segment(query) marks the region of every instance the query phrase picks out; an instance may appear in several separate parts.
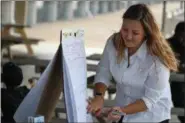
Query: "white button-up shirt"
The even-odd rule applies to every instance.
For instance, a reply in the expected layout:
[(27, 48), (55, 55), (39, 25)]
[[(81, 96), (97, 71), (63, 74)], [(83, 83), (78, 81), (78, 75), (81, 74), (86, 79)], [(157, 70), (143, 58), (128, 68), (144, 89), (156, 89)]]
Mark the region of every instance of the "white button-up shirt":
[(171, 109), (172, 105), (171, 96), (171, 92), (169, 83), (170, 71), (157, 57), (150, 55), (147, 49), (146, 40), (137, 51), (137, 52), (130, 57), (130, 65), (128, 68), (128, 61), (127, 56), (128, 52), (127, 49), (124, 51), (125, 57), (119, 65), (117, 62), (116, 51), (111, 37), (107, 42), (101, 59), (99, 63), (95, 79), (95, 83), (99, 83), (99, 82), (103, 83), (108, 86), (109, 86), (111, 80), (114, 79), (116, 83), (116, 106), (120, 106), (123, 107), (129, 104), (134, 102), (139, 99), (142, 99), (145, 103), (147, 107), (147, 111), (137, 113), (129, 115), (127, 115), (123, 118), (123, 122), (160, 122), (167, 119), (171, 119)]

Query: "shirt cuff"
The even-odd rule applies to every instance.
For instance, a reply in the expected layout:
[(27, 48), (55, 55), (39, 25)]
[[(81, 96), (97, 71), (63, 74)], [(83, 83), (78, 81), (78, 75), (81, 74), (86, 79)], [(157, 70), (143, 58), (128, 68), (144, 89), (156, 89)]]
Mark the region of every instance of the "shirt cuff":
[(147, 110), (150, 110), (152, 107), (153, 106), (149, 99), (147, 97), (143, 97), (142, 99), (144, 102), (147, 108)]
[(104, 79), (106, 78), (100, 77), (95, 77), (95, 81), (94, 84), (98, 83), (102, 83), (105, 84), (108, 88), (110, 85), (110, 84), (109, 80)]

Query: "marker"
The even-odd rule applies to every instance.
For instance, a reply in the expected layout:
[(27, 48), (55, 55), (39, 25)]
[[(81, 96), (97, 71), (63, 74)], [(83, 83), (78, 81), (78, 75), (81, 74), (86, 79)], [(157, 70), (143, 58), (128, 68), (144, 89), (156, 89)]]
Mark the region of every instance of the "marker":
[(123, 116), (126, 115), (122, 112), (117, 111), (119, 110), (115, 110), (111, 113), (114, 115), (118, 115)]

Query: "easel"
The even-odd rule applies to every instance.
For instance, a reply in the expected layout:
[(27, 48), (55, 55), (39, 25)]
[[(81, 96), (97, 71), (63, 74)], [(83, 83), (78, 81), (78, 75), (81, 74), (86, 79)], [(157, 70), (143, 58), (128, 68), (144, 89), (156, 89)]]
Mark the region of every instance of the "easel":
[[(72, 39), (71, 42), (67, 39), (59, 45), (58, 49), (54, 57), (49, 64), (41, 76), (38, 82), (35, 87), (31, 90), (25, 98), (22, 103), (17, 110), (14, 117), (16, 122), (24, 122), (30, 117), (44, 116), (45, 120), (45, 122), (50, 122), (55, 109), (62, 91), (64, 96), (68, 98), (64, 98), (64, 103), (66, 108), (64, 108), (65, 112), (66, 113), (68, 117), (67, 121), (71, 122), (76, 121), (86, 121), (86, 107), (80, 107), (82, 103), (86, 106), (86, 95), (82, 95), (82, 91), (86, 93), (85, 87), (86, 89), (86, 80), (83, 79), (86, 78), (85, 71), (84, 70), (86, 69), (85, 64), (84, 64), (86, 60), (85, 53), (82, 51), (81, 54), (78, 54), (83, 48), (82, 44), (83, 45), (81, 41), (75, 38), (76, 42)], [(70, 81), (71, 78), (68, 78), (66, 74), (68, 74), (66, 67), (64, 65), (76, 65), (77, 67), (74, 71), (70, 71), (70, 77), (78, 77), (81, 76), (81, 77), (82, 82), (78, 85), (73, 85), (75, 81)], [(75, 76), (78, 69), (78, 63), (84, 65), (83, 69), (78, 76)], [(74, 87), (78, 87), (79, 85), (82, 86), (81, 92), (77, 89), (73, 91), (67, 91)], [(84, 99), (84, 100), (77, 101), (73, 102), (76, 98), (74, 94), (74, 93)], [(78, 110), (82, 109), (80, 113), (84, 113), (83, 117), (80, 117)], [(60, 41), (62, 41), (62, 35), (65, 37), (66, 36), (61, 33), (63, 32), (61, 30)], [(78, 33), (79, 38), (83, 37), (83, 31), (82, 33)], [(74, 109), (69, 109), (69, 104), (72, 105), (76, 105), (72, 108)], [(72, 55), (72, 57), (67, 57), (69, 56), (67, 55), (72, 53), (78, 53)], [(74, 62), (74, 61), (79, 58), (81, 62)], [(29, 102), (33, 100), (35, 100), (35, 102), (31, 104)], [(63, 58), (65, 58), (66, 63), (63, 63)], [(77, 37), (74, 35), (70, 35), (71, 33), (69, 33), (69, 37), (70, 36), (74, 36)], [(28, 110), (27, 114), (24, 110)], [(64, 78), (65, 80), (66, 83), (64, 83)], [(80, 75), (82, 71), (82, 76)], [(64, 93), (66, 91), (67, 95)], [(67, 69), (70, 70), (71, 68)], [(64, 66), (65, 68), (62, 67)], [(67, 102), (68, 104), (65, 103)]]

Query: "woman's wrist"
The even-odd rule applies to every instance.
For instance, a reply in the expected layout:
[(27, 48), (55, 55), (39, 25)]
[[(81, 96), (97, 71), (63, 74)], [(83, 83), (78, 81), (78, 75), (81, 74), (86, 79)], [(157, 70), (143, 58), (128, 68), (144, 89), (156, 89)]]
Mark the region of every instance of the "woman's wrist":
[(95, 98), (98, 97), (98, 98), (101, 97), (104, 101), (104, 97), (103, 93), (97, 92), (96, 92), (94, 96)]
[(104, 101), (104, 99), (103, 95), (95, 95), (94, 98), (97, 99), (102, 99), (100, 100)]

